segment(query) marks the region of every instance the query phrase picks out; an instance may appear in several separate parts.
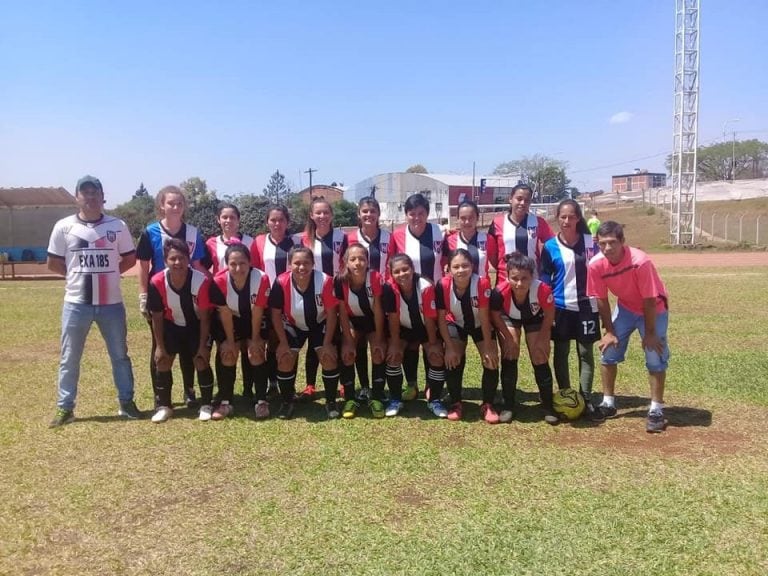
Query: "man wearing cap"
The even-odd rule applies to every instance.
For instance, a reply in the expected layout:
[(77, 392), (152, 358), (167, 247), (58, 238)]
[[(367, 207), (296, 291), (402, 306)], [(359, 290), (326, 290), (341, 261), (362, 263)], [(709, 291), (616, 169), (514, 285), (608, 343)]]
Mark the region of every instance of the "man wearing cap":
[(119, 406), (118, 415), (129, 420), (142, 417), (134, 402), (134, 380), (131, 361), (127, 351), (127, 337), (126, 314), (120, 287), (120, 275), (134, 266), (136, 259), (134, 244), (126, 224), (122, 220), (103, 214), (104, 196), (101, 182), (93, 176), (85, 176), (77, 182), (75, 196), (80, 212), (58, 221), (53, 228), (49, 242), (47, 263), (49, 270), (66, 277), (64, 302), (62, 312), (61, 356), (59, 367), (57, 412), (49, 427), (58, 427), (73, 421), (81, 359), (86, 339), (92, 324), (96, 323), (105, 341), (111, 362), (113, 378), (118, 394)]

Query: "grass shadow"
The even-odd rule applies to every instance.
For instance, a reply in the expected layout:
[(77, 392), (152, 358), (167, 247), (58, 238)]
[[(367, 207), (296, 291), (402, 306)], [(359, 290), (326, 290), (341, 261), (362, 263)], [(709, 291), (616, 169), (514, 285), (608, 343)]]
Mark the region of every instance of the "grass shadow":
[[(668, 421), (668, 425), (676, 428), (691, 427), (708, 427), (712, 425), (712, 413), (710, 410), (681, 406), (667, 406), (664, 410), (664, 414)], [(647, 418), (647, 409), (641, 409), (620, 413), (619, 417), (636, 418)]]

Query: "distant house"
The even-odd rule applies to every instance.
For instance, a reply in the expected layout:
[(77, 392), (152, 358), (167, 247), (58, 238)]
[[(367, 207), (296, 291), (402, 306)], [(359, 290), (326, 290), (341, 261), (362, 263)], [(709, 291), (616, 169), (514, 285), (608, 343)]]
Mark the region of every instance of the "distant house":
[(632, 174), (616, 175), (612, 177), (612, 191), (618, 194), (622, 194), (626, 192), (639, 191), (666, 186), (666, 173), (652, 173), (645, 170), (636, 169)]
[(51, 231), (56, 221), (62, 218), (76, 213), (78, 209), (75, 198), (64, 187), (41, 187), (39, 188), (0, 188), (0, 252), (7, 253), (14, 260), (44, 260)]
[(322, 197), (332, 204), (344, 198), (344, 188), (338, 186), (317, 184), (319, 185), (312, 185), (311, 192), (309, 187), (304, 189), (298, 193), (304, 204), (309, 204), (312, 198)]
[(473, 179), (472, 175), (432, 174), (397, 172), (381, 174), (368, 178), (356, 184), (353, 190), (355, 201), (366, 195), (375, 195), (381, 206), (381, 217), (384, 222), (401, 223), (405, 221), (403, 206), (408, 196), (418, 192), (424, 194), (430, 202), (430, 220), (438, 220), (455, 214), (455, 207), (464, 200), (472, 200), (479, 204), (495, 204), (507, 202), (512, 187), (518, 183), (519, 176), (500, 177), (496, 176), (477, 176)]

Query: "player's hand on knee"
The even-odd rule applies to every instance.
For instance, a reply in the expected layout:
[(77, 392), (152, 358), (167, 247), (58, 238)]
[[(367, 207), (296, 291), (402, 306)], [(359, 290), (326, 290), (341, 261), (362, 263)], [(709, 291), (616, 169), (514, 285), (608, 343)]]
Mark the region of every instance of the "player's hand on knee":
[(608, 347), (617, 347), (619, 343), (618, 338), (612, 333), (606, 333), (601, 339), (598, 344), (598, 348), (600, 352), (604, 352)]
[(655, 334), (650, 334), (646, 333), (642, 340), (643, 347), (647, 350), (653, 351), (660, 355), (664, 352), (664, 341)]

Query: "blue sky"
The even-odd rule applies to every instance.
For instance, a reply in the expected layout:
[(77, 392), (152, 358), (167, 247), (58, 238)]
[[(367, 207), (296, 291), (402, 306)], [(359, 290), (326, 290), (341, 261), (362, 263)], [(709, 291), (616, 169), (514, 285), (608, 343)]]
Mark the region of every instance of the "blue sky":
[[(295, 188), (309, 183), (301, 171), (316, 167), (315, 183), (343, 182), (349, 185), (378, 173), (401, 170), (420, 162), (432, 172), (470, 173), (475, 160), (478, 174), (489, 173), (499, 163), (540, 152), (569, 162), (572, 182), (583, 189), (609, 188), (611, 174), (631, 171), (634, 167), (663, 171), (664, 155), (672, 146), (674, 39), (674, 0), (645, 0), (518, 2), (454, 1), (220, 2), (49, 2), (0, 0), (0, 187), (62, 185), (71, 191), (78, 177), (89, 172), (103, 179), (109, 206), (128, 200), (142, 180), (152, 193), (165, 185), (198, 175), (221, 194), (260, 193), (275, 168), (285, 173)], [(702, 1), (700, 141), (706, 143), (722, 137), (723, 122), (736, 117), (737, 138), (768, 138), (767, 4), (764, 0)]]

